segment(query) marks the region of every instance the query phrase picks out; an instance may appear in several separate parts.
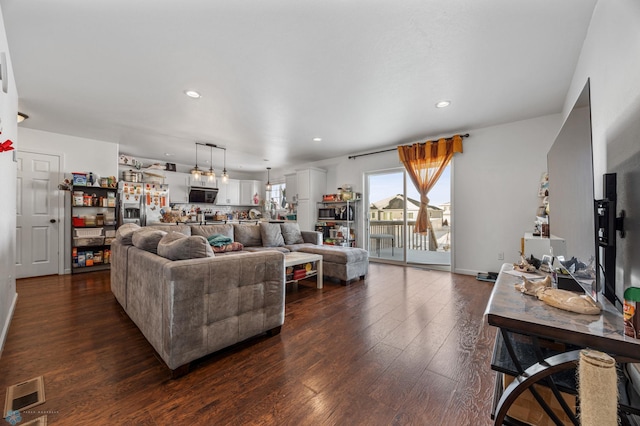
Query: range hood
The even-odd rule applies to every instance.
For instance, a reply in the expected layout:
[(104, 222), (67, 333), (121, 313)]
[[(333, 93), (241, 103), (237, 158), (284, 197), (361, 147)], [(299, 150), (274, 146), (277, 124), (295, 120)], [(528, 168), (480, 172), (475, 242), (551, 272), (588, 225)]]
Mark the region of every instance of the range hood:
[(190, 203), (197, 203), (214, 204), (217, 196), (218, 188), (198, 187), (193, 186), (189, 188), (189, 195), (188, 199)]

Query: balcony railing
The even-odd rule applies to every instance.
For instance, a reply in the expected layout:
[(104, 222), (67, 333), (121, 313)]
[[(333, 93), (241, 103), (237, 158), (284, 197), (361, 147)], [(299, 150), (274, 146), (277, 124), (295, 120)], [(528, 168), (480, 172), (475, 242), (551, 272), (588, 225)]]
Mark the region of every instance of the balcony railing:
[[(402, 221), (384, 221), (370, 220), (369, 225), (369, 235), (388, 235), (393, 238), (384, 238), (371, 243), (369, 247), (378, 247), (381, 249), (388, 249), (392, 248), (403, 249), (405, 240), (408, 250), (429, 251), (429, 234), (419, 234), (415, 232), (415, 221), (407, 221), (407, 226), (406, 228), (407, 236), (406, 240), (404, 236), (405, 228)], [(443, 227), (438, 227), (434, 229), (438, 243), (438, 251), (449, 251), (450, 247), (450, 240), (449, 235), (450, 229), (448, 225)]]

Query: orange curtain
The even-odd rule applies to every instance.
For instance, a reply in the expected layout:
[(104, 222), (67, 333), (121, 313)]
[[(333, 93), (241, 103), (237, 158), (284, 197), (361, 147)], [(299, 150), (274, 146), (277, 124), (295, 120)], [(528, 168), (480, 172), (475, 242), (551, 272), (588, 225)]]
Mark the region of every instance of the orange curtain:
[(421, 234), (429, 233), (429, 250), (433, 251), (437, 250), (437, 242), (428, 213), (428, 205), (429, 201), (428, 194), (438, 180), (456, 152), (462, 153), (462, 138), (459, 134), (449, 139), (441, 139), (437, 141), (428, 141), (411, 145), (402, 145), (397, 147), (400, 160), (404, 165), (413, 183), (420, 195), (420, 206), (415, 226), (415, 232)]

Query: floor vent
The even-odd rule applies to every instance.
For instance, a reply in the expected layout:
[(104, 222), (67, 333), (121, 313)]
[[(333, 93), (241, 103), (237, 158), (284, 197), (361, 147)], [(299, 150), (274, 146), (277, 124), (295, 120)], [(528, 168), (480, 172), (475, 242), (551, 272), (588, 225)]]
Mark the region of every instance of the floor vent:
[(36, 406), (45, 402), (44, 384), (43, 375), (14, 385), (7, 388), (5, 403), (4, 416), (5, 417), (9, 416), (12, 411), (21, 411)]

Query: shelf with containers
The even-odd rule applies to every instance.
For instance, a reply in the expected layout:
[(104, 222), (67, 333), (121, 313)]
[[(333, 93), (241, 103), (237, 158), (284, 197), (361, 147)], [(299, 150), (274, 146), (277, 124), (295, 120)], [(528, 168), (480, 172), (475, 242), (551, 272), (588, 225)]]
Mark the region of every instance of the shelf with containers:
[(116, 188), (74, 185), (71, 189), (70, 206), (70, 222), (69, 227), (71, 231), (71, 273), (78, 273), (109, 269), (111, 252), (110, 248), (111, 242), (115, 237), (116, 227)]
[(358, 212), (358, 205), (361, 200), (359, 194), (350, 195), (345, 197), (344, 194), (331, 194), (323, 196), (323, 201), (317, 203), (318, 209), (318, 221), (316, 224), (316, 231), (323, 232), (323, 236), (324, 244), (331, 245), (338, 245), (352, 247), (356, 247), (356, 235)]

